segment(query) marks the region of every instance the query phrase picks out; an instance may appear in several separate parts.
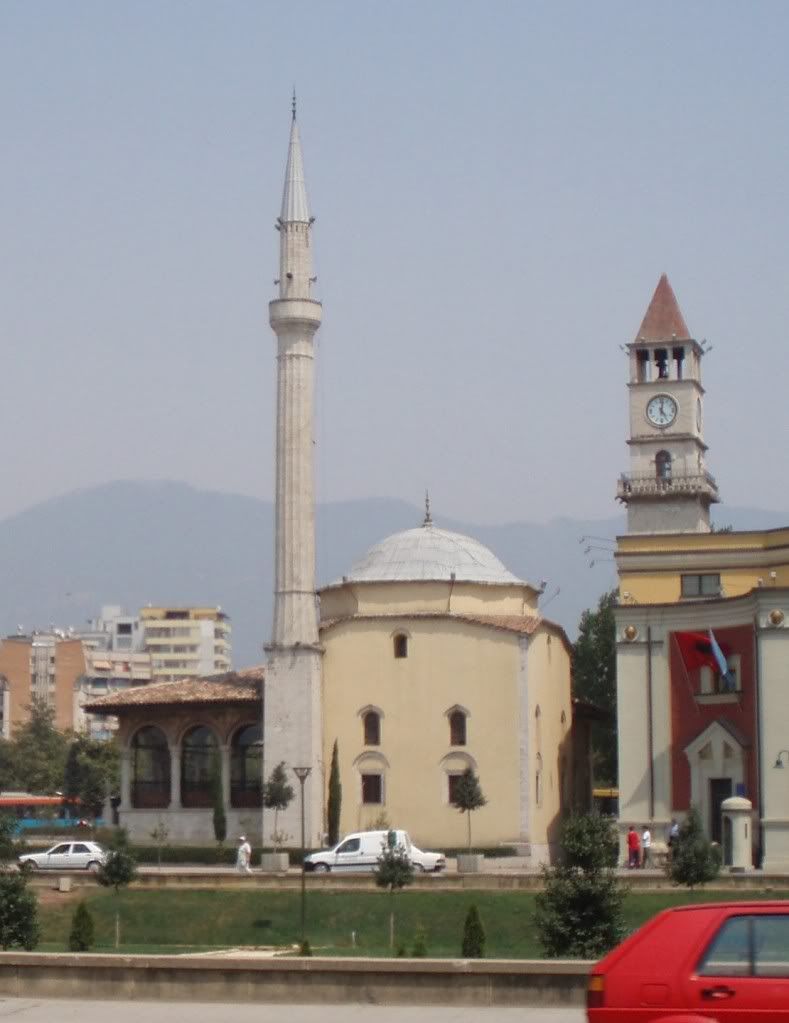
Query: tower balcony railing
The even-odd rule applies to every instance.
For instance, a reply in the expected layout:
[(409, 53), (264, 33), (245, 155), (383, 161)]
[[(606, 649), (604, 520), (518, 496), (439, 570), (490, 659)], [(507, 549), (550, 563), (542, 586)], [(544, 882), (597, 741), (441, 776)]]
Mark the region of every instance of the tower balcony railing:
[(624, 473), (619, 478), (617, 486), (617, 498), (625, 501), (634, 497), (668, 497), (680, 495), (705, 495), (712, 501), (718, 501), (718, 490), (715, 478), (709, 473), (705, 471), (696, 473), (683, 473), (673, 472), (669, 474), (661, 475), (651, 472)]

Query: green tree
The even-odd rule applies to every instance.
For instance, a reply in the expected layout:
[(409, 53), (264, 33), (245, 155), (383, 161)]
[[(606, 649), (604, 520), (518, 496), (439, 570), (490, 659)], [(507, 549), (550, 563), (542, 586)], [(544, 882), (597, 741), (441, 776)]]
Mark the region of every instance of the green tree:
[(486, 933), (476, 905), (472, 904), (469, 908), (465, 919), (461, 954), (463, 958), (485, 958)]
[(561, 834), (561, 846), (565, 863), (585, 871), (590, 871), (616, 867), (618, 860), (619, 843), (616, 827), (611, 818), (595, 813), (588, 814), (573, 814), (565, 820)]
[(55, 728), (55, 712), (45, 699), (35, 697), (31, 703), (29, 720), (15, 730), (11, 743), (16, 783), (23, 786), (25, 790), (35, 794), (50, 794), (62, 789), (69, 744), (69, 736)]
[(69, 745), (66, 760), (62, 787), (64, 794), (68, 799), (80, 804), (85, 813), (95, 819), (102, 814), (107, 797), (118, 791), (119, 783), (119, 753), (114, 741), (100, 741), (85, 735), (78, 735)]
[(223, 844), (227, 836), (227, 821), (224, 806), (224, 797), (222, 781), (222, 771), (219, 753), (215, 750), (212, 755), (210, 783), (213, 812), (213, 827), (215, 838), (219, 846)]
[(395, 919), (394, 898), (395, 894), (413, 881), (414, 869), (406, 849), (396, 841), (396, 835), (395, 831), (389, 831), (383, 841), (374, 874), (377, 886), (388, 890), (390, 894), (390, 929), (389, 940), (390, 948), (394, 948), (395, 932)]
[(16, 776), (14, 768), (14, 754), (13, 745), (10, 740), (0, 738), (0, 791), (15, 789), (17, 787)]
[(595, 783), (612, 786), (617, 784), (616, 689), (616, 643), (614, 613), (618, 600), (618, 590), (613, 590), (601, 595), (595, 610), (585, 610), (581, 617), (578, 636), (573, 646), (572, 667), (574, 694), (581, 699), (594, 704), (608, 713), (608, 720), (593, 722), (591, 733)]
[(120, 894), (122, 889), (127, 887), (137, 877), (136, 862), (129, 846), (127, 833), (124, 829), (118, 828), (115, 833), (109, 847), (108, 854), (105, 862), (98, 871), (97, 879), (102, 886), (114, 889), (116, 897), (115, 924), (115, 947), (119, 948), (121, 937), (121, 913)]
[(535, 929), (547, 957), (599, 958), (618, 943), (624, 935), (623, 905), (624, 891), (615, 873), (617, 839), (614, 821), (596, 814), (571, 816), (562, 825), (561, 839), (564, 861), (556, 867), (543, 868), (544, 889), (535, 897)]
[(278, 826), (278, 813), (287, 809), (294, 797), (295, 793), (293, 788), (288, 782), (284, 760), (274, 767), (264, 788), (263, 801), (265, 809), (274, 809), (274, 824), (272, 835), (275, 851), (288, 837), (279, 833)]
[(26, 875), (20, 872), (0, 871), (0, 946), (4, 951), (13, 948), (20, 948), (30, 952), (37, 946), (40, 932), (38, 918), (38, 909), (36, 896), (29, 886)]
[(339, 769), (338, 744), (336, 738), (333, 745), (329, 779), (327, 815), (328, 825), (328, 843), (331, 848), (339, 842), (339, 834), (342, 798), (342, 790)]
[(14, 839), (15, 839), (17, 823), (15, 818), (9, 814), (0, 815), (0, 868), (9, 861), (15, 858), (16, 852)]
[(711, 843), (706, 837), (699, 812), (696, 807), (691, 807), (685, 820), (680, 826), (679, 833), (671, 847), (671, 854), (666, 863), (666, 872), (674, 885), (685, 885), (691, 889), (715, 879), (720, 871), (721, 863), (721, 856), (719, 848)]
[(456, 783), (451, 803), (462, 813), (467, 813), (467, 841), (468, 849), (471, 850), (471, 813), (487, 804), (487, 800), (482, 792), (478, 776), (475, 775), (471, 767), (467, 767)]
[(94, 921), (85, 901), (83, 900), (77, 906), (72, 918), (72, 923), (68, 943), (69, 950), (75, 952), (89, 951), (95, 940), (95, 934)]

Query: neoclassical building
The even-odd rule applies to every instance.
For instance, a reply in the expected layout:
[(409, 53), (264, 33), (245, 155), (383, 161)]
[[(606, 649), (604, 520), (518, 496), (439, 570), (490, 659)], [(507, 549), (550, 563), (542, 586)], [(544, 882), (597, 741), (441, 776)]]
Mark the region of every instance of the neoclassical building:
[[(682, 819), (692, 805), (699, 809), (706, 833), (728, 850), (722, 803), (731, 796), (745, 796), (753, 806), (751, 833), (755, 862), (770, 871), (789, 868), (789, 702), (785, 697), (789, 658), (789, 529), (714, 532), (710, 527), (709, 505), (718, 500), (718, 486), (706, 467), (701, 369), (705, 349), (691, 336), (666, 276), (662, 277), (634, 341), (628, 346), (631, 471), (619, 478), (618, 495), (628, 509), (628, 533), (617, 540), (616, 557), (619, 579), (619, 605), (616, 611), (620, 821), (622, 843), (629, 824), (649, 825), (656, 839), (663, 838), (672, 818)], [(712, 653), (713, 636), (721, 658)]]
[[(384, 819), (410, 831), (417, 844), (444, 847), (463, 845), (465, 824), (450, 800), (458, 778), (469, 765), (478, 773), (488, 804), (474, 813), (473, 832), (477, 844), (517, 843), (532, 851), (534, 863), (548, 859), (563, 809), (589, 799), (586, 752), (574, 754), (569, 644), (564, 631), (539, 613), (540, 589), (514, 576), (491, 551), (473, 539), (436, 527), (427, 509), (424, 521), (377, 544), (340, 579), (316, 593), (313, 440), (313, 341), (322, 319), (322, 306), (313, 296), (312, 228), (294, 103), (282, 202), (276, 225), (279, 236), (279, 292), (268, 308), (277, 351), (274, 616), (264, 669), (192, 682), (174, 682), (110, 696), (91, 705), (92, 712), (117, 715), (123, 755), (121, 820), (137, 838), (145, 838), (162, 818), (174, 839), (211, 837), (210, 780), (220, 768), (229, 826), (271, 839), (273, 815), (260, 813), (261, 782), (278, 763), (305, 771), (305, 819), (309, 845), (320, 844), (325, 832), (326, 793), (332, 748), (337, 742), (343, 791), (341, 828), (345, 833)], [(296, 799), (277, 821), (294, 845), (300, 836), (300, 808)]]

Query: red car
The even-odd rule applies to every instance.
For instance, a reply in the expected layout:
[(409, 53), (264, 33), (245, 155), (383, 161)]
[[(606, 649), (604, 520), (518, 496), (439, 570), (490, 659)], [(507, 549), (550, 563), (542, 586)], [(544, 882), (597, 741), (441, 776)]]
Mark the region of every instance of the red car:
[(712, 1019), (721, 1023), (789, 1023), (789, 900), (700, 904), (662, 911), (607, 955), (591, 971), (587, 995), (587, 1012), (589, 1023), (703, 1023)]

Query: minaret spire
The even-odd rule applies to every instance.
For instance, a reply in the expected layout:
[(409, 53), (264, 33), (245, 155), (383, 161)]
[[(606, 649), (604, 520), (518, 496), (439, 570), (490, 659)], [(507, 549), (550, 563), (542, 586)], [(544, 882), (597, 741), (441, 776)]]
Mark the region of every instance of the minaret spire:
[(311, 220), (304, 178), (303, 159), (300, 138), (296, 116), (296, 99), (294, 90), (292, 105), (292, 117), (284, 186), (279, 220), (278, 225), (297, 222), (309, 224)]

